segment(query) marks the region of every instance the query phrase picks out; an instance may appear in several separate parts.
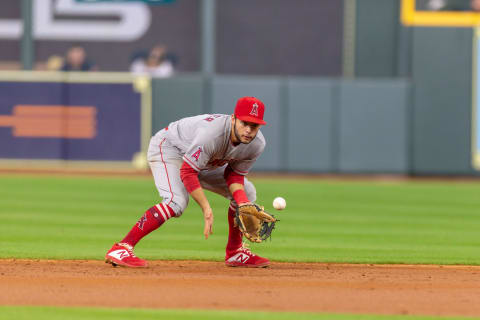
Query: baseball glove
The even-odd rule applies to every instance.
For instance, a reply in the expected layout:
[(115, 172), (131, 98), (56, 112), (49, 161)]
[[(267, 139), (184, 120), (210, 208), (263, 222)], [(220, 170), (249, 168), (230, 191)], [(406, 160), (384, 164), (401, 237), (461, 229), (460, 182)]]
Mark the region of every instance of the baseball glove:
[(259, 243), (269, 238), (275, 226), (275, 224), (278, 220), (272, 215), (264, 211), (264, 208), (259, 206), (255, 204), (247, 204), (238, 206), (236, 213), (235, 221), (240, 230), (246, 238), (252, 242)]

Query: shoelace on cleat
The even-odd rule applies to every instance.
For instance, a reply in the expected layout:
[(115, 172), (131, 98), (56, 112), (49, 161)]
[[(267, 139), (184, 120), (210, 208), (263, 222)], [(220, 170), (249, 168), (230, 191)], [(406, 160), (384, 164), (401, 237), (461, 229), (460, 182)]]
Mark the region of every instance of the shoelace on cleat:
[(121, 246), (125, 248), (129, 253), (131, 257), (136, 258), (137, 258), (134, 253), (133, 251), (133, 247), (130, 245), (126, 243), (119, 243), (119, 246)]
[(239, 250), (244, 252), (249, 255), (254, 256), (256, 255), (252, 253), (248, 246), (249, 246), (246, 242), (242, 243), (242, 248), (241, 246)]

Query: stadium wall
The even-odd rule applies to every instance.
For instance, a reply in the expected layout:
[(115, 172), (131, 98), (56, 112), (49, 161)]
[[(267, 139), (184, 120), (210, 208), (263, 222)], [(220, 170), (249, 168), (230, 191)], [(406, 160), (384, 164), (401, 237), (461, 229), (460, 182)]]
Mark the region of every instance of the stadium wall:
[[(434, 59), (427, 49), (418, 49), (413, 57), (414, 71), (413, 80), (384, 78), (350, 80), (326, 78), (296, 77), (216, 76), (207, 77), (197, 74), (187, 74), (167, 79), (152, 79), (151, 84), (151, 115), (143, 102), (149, 99), (148, 89), (138, 90), (135, 79), (125, 75), (124, 85), (118, 81), (118, 77), (101, 73), (65, 76), (58, 74), (46, 80), (43, 73), (9, 73), (0, 81), (2, 116), (13, 116), (16, 107), (24, 108), (32, 105), (45, 106), (95, 107), (95, 135), (85, 140), (81, 137), (69, 137), (67, 133), (60, 133), (55, 137), (41, 136), (15, 136), (12, 125), (2, 124), (0, 139), (4, 155), (0, 161), (11, 160), (17, 164), (22, 160), (38, 161), (55, 160), (82, 162), (91, 165), (119, 163), (129, 165), (133, 162), (139, 163), (138, 153), (148, 145), (148, 136), (180, 118), (201, 113), (231, 113), (237, 98), (244, 95), (256, 95), (268, 105), (266, 117), (268, 124), (263, 130), (268, 141), (267, 149), (257, 163), (256, 170), (277, 171), (337, 173), (460, 174), (477, 174), (471, 166), (471, 79), (471, 66), (464, 62), (472, 57), (456, 50), (455, 54), (440, 50), (436, 46)], [(133, 119), (121, 110), (129, 110), (125, 99), (117, 99), (127, 88), (135, 98), (135, 128), (127, 130), (120, 122)], [(434, 30), (423, 30), (414, 35), (414, 47), (425, 48), (423, 37), (432, 39)], [(124, 150), (120, 146), (133, 137), (134, 143), (128, 143), (128, 148), (134, 147), (128, 154), (104, 153), (115, 147)], [(458, 41), (467, 41), (470, 35), (451, 31), (450, 36)], [(438, 67), (440, 60), (448, 58), (453, 67)], [(127, 134), (126, 138), (118, 145), (118, 134)], [(46, 145), (55, 147), (53, 152), (48, 152)], [(437, 36), (444, 40), (444, 34)]]
[(399, 22), (399, 0), (363, 0), (356, 2), (356, 17), (355, 56), (355, 75), (358, 77), (395, 77), (399, 75), (399, 69), (398, 62), (406, 53), (401, 46), (401, 32), (403, 31)]
[(469, 28), (425, 28), (413, 28), (412, 59), (412, 77), (415, 84), (415, 88), (413, 96), (412, 134), (412, 173), (419, 174), (478, 174), (472, 167), (471, 145), (472, 131), (472, 48), (473, 29)]
[(406, 80), (381, 79), (373, 80), (343, 80), (327, 78), (262, 77), (246, 76), (214, 76), (210, 78), (203, 78), (194, 75), (178, 78), (153, 80), (153, 128), (157, 130), (182, 117), (193, 115), (201, 112), (224, 113), (231, 114), (237, 98), (246, 95), (254, 95), (263, 100), (267, 106), (266, 120), (268, 124), (262, 129), (268, 141), (267, 148), (256, 164), (256, 170), (269, 171), (285, 170), (291, 171), (353, 173), (397, 173), (406, 174), (409, 170), (409, 107), (411, 84)]

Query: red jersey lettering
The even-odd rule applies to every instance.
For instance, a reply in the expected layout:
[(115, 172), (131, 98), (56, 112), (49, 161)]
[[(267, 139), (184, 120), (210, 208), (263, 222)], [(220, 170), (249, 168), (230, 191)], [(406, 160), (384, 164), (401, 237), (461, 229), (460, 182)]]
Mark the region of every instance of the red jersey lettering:
[(199, 158), (202, 151), (201, 147), (199, 147), (197, 151), (193, 154), (192, 153), (192, 158), (194, 158), (197, 162)]
[(219, 167), (224, 165), (229, 162), (227, 161), (229, 160), (224, 159), (213, 159), (208, 162), (208, 165)]
[(216, 119), (217, 118), (221, 117), (222, 116), (215, 114), (217, 115), (212, 115), (204, 119), (206, 121), (210, 122)]

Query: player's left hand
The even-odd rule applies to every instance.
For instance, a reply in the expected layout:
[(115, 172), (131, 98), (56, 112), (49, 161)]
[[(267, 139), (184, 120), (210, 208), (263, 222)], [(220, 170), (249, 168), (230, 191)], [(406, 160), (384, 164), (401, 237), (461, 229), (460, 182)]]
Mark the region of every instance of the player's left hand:
[(237, 207), (235, 218), (236, 223), (245, 237), (252, 242), (260, 243), (270, 237), (272, 232), (275, 228), (275, 224), (278, 220), (272, 215), (264, 211), (264, 208), (255, 204), (242, 204)]
[(204, 229), (204, 233), (205, 239), (208, 239), (209, 235), (213, 234), (213, 223), (214, 219), (213, 212), (211, 208), (207, 208), (209, 209), (204, 210), (203, 215), (204, 213), (204, 224), (205, 222)]

